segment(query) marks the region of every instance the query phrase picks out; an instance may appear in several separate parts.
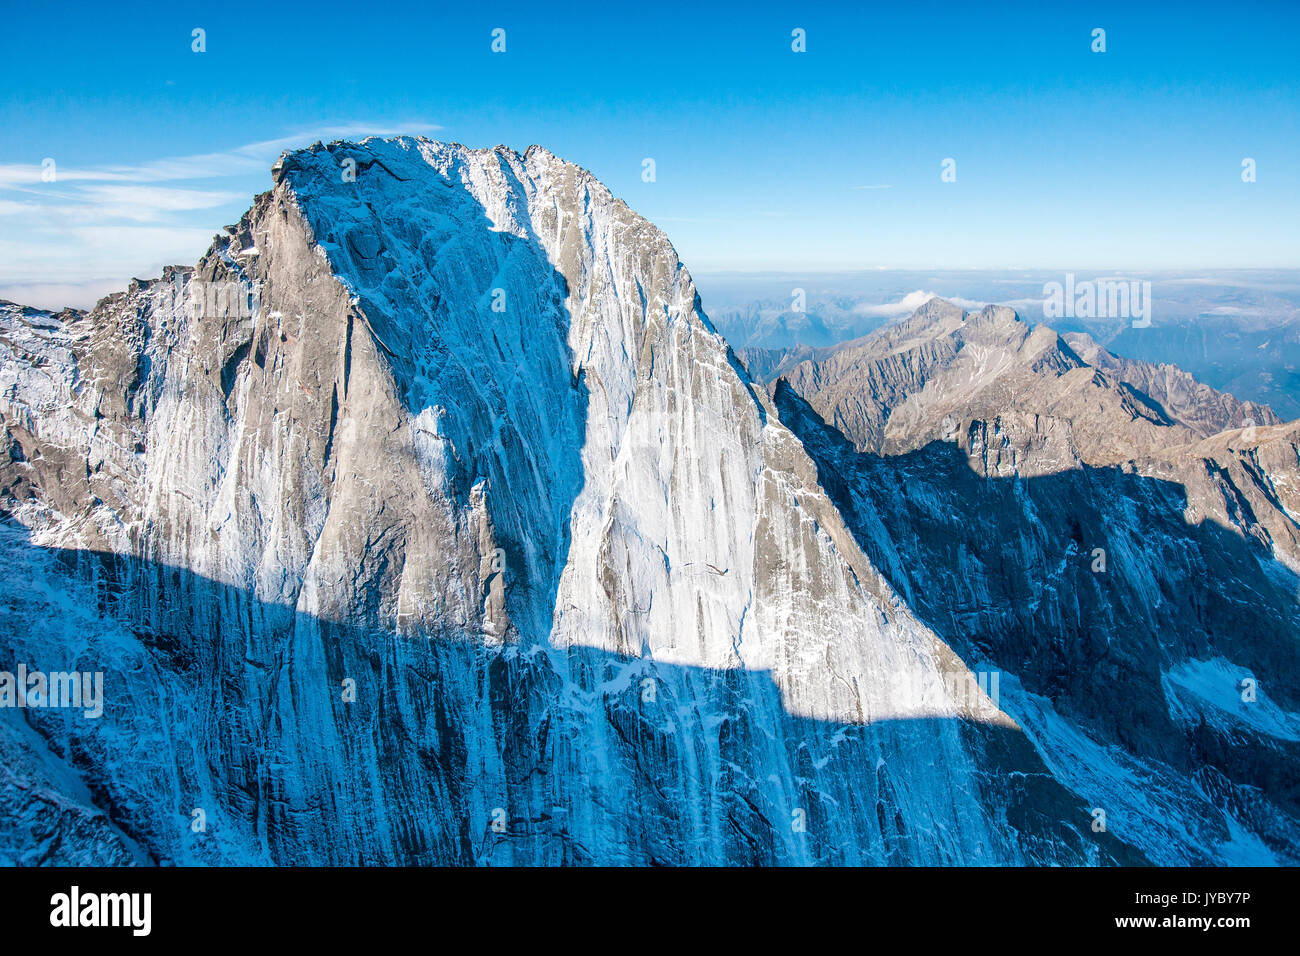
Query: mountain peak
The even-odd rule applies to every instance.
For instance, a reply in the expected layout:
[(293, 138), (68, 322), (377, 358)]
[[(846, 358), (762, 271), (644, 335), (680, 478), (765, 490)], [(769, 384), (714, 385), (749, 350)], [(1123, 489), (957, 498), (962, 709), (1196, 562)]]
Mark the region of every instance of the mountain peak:
[[(585, 171), (544, 150), (476, 149), (410, 136), (315, 145), (282, 156), (271, 189), (191, 268), (139, 283), (63, 323), (2, 308), (0, 543), (13, 587), (0, 595), (1, 634), (16, 659), (44, 660), (71, 646), (107, 665), (115, 703), (96, 727), (74, 726), (63, 744), (124, 824), (106, 839), (124, 853), (166, 862), (781, 862), (785, 863), (1132, 862), (1144, 856), (1110, 834), (1087, 835), (1087, 804), (1059, 780), (999, 701), (988, 671), (978, 674), (893, 585), (826, 487), (846, 478), (820, 465), (706, 320), (693, 281), (666, 236)], [(913, 441), (935, 410), (974, 400), (1028, 422), (1037, 383), (1055, 371), (1057, 392), (1103, 391), (1052, 358), (1026, 357), (1013, 312), (988, 308), (973, 316), (937, 298), (900, 326), (831, 362), (856, 361), (897, 400), (885, 440)], [(206, 805), (223, 839), (194, 842), (174, 808)], [(1, 808), (31, 833), (58, 825), (46, 801)], [(23, 792), (46, 792), (64, 770), (23, 758)], [(34, 593), (23, 582), (42, 574), (56, 584)]]
[[(4, 415), (13, 445), (0, 467), (23, 499), (5, 503), (39, 543), (87, 540), (149, 594), (128, 608), (167, 608), (162, 624), (123, 617), (127, 634), (162, 628), (182, 662), (144, 665), (153, 651), (113, 631), (122, 672), (152, 674), (117, 713), (156, 714), (129, 700), (221, 700), (231, 738), (145, 758), (151, 780), (210, 779), (221, 793), (271, 786), (285, 814), (269, 831), (234, 804), (222, 807), (222, 847), (192, 848), (147, 807), (132, 827), (161, 858), (269, 853), (276, 859), (462, 860), (478, 852), (535, 859), (557, 844), (543, 834), (487, 852), (460, 845), (461, 813), (477, 816), (508, 798), (515, 816), (535, 821), (562, 803), (579, 831), (573, 845), (596, 859), (812, 860), (809, 845), (789, 832), (787, 798), (811, 774), (833, 804), (849, 808), (866, 780), (874, 810), (817, 823), (828, 846), (849, 847), (853, 860), (941, 862), (976, 844), (1015, 860), (1027, 852), (981, 802), (990, 759), (1042, 774), (1031, 751), (1004, 749), (997, 736), (1017, 732), (964, 663), (908, 610), (848, 532), (810, 458), (708, 323), (692, 281), (668, 239), (585, 171), (539, 148), (520, 153), (403, 137), (314, 145), (281, 157), (274, 185), (190, 272), (107, 299), (85, 322), (85, 334), (14, 356)], [(128, 790), (141, 760), (86, 740), (108, 789)], [(348, 678), (376, 705), (339, 709), (332, 689)], [(900, 831), (955, 833), (939, 845), (898, 843)], [(804, 759), (829, 747), (826, 767), (847, 760), (853, 770), (820, 773)], [(844, 747), (821, 740), (827, 728), (860, 728)], [(747, 782), (715, 797), (718, 781), (740, 772)], [(1069, 832), (1052, 859), (1079, 854)], [(1048, 804), (1069, 804), (1063, 788), (1048, 787)], [(537, 727), (560, 745), (541, 747), (530, 736)], [(315, 793), (359, 795), (320, 805)], [(180, 694), (181, 679), (212, 689)], [(307, 833), (293, 822), (325, 814)], [(191, 804), (177, 791), (160, 808)], [(435, 797), (459, 810), (431, 813)], [(322, 846), (320, 825), (340, 838)]]
[(1180, 372), (1119, 359), (1083, 339), (1074, 339), (1084, 351), (1082, 355), (1054, 330), (1043, 324), (1031, 326), (1009, 307), (989, 304), (973, 314), (937, 297), (928, 301), (910, 318), (797, 365), (786, 374), (787, 381), (828, 421), (833, 422), (862, 450), (898, 452), (919, 448), (943, 433), (948, 423), (962, 425), (972, 418), (1009, 424), (1016, 416), (1032, 415), (1039, 422), (1057, 418), (1070, 424), (1062, 454), (1049, 456), (1059, 467), (1077, 459), (1098, 465), (1173, 453), (1193, 441), (1248, 421), (1272, 425), (1277, 419), (1267, 409), (1209, 389)]

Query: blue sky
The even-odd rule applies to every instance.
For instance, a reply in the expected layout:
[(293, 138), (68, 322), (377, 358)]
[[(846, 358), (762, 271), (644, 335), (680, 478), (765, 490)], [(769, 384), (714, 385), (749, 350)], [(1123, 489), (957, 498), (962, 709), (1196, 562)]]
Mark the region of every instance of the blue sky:
[[(1300, 4), (1064, 4), (761, 4), (595, 4), (281, 3), (264, 5), (56, 3), (10, 5), (0, 47), (6, 75), (0, 101), (0, 296), (78, 305), (168, 262), (194, 262), (220, 226), (236, 220), (254, 194), (269, 187), (269, 166), (281, 148), (370, 132), (414, 132), (479, 146), (540, 144), (588, 168), (637, 210), (663, 227), (694, 271), (1022, 268), (1143, 270), (1300, 267)], [(807, 53), (791, 52), (791, 30), (806, 29)], [(490, 52), (494, 27), (506, 29), (506, 53)], [(205, 29), (207, 52), (191, 52), (191, 30)], [(1092, 53), (1092, 30), (1106, 29), (1106, 53)], [(956, 160), (956, 183), (940, 181), (945, 158)], [(1245, 157), (1256, 161), (1257, 182), (1240, 180)], [(645, 157), (656, 160), (656, 182), (641, 181)], [(41, 182), (41, 163), (55, 160), (55, 182)]]

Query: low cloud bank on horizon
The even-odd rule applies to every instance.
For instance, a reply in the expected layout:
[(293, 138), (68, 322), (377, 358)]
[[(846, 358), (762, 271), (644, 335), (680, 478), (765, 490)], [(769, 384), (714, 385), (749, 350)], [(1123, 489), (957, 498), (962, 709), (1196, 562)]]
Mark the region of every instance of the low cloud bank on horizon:
[(966, 309), (981, 309), (988, 303), (959, 297), (943, 295), (929, 291), (917, 290), (903, 296), (900, 301), (880, 304), (863, 303), (854, 307), (853, 311), (858, 314), (879, 317), (898, 317), (911, 314), (932, 298), (938, 297)]

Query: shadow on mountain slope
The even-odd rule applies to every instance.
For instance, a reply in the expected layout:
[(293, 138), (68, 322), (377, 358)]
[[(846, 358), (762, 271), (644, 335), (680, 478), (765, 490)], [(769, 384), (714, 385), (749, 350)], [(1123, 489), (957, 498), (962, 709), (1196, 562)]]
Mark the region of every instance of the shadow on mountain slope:
[[(1034, 736), (1034, 710), (1045, 709), (1103, 744), (1115, 744), (1137, 760), (1156, 762), (1190, 778), (1212, 803), (1256, 822), (1266, 844), (1294, 859), (1300, 844), (1300, 723), (1281, 711), (1300, 711), (1300, 579), (1256, 541), (1213, 521), (1186, 522), (1186, 490), (1176, 483), (1109, 468), (1086, 467), (1039, 477), (984, 478), (955, 443), (937, 442), (898, 457), (861, 454), (782, 382), (775, 396), (783, 422), (798, 435), (818, 466), (819, 477), (862, 547), (922, 620), (973, 667), (994, 666), (1016, 677), (1022, 701), (1002, 699), (1010, 714)], [(1051, 765), (1052, 728), (1042, 724), (1039, 749)], [(1247, 677), (1258, 683), (1259, 700), (1248, 704), (1241, 696)], [(1256, 807), (1266, 801), (1282, 813), (1278, 820), (1270, 812)]]
[[(246, 592), (179, 569), (103, 553), (37, 548), (24, 542), (23, 528), (1, 528), (6, 565), (29, 583), (0, 605), (0, 653), (33, 669), (104, 671), (104, 716), (97, 721), (64, 709), (9, 711), (4, 720), (26, 721), (42, 735), (59, 772), (10, 765), (18, 785), (5, 788), (7, 843), (15, 862), (126, 862), (128, 851), (99, 842), (83, 846), (89, 820), (112, 827), (158, 862), (372, 864), (612, 863), (669, 864), (1136, 863), (1144, 858), (1107, 833), (1091, 833), (1089, 809), (1047, 775), (1022, 733), (1001, 727), (950, 720), (900, 720), (868, 725), (836, 724), (788, 716), (767, 672), (676, 666), (584, 648), (486, 644), (469, 636), (393, 635), (265, 606)], [(935, 735), (958, 733), (977, 771), (932, 764)], [(78, 807), (63, 778), (83, 779), (93, 799)], [(194, 811), (203, 810), (207, 830), (193, 833)], [(12, 727), (0, 733), (13, 764)]]

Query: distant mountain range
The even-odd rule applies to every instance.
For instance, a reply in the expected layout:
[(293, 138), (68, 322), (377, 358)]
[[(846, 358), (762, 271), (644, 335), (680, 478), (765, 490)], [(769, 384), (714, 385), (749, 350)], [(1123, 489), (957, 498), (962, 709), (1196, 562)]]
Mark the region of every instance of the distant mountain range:
[[(1045, 284), (1064, 281), (1064, 272), (883, 272), (802, 276), (719, 274), (699, 278), (714, 322), (752, 368), (767, 376), (791, 357), (807, 358), (810, 350), (833, 347), (910, 316), (933, 291), (974, 310), (985, 304), (1007, 304), (1031, 324), (1046, 323), (1060, 333), (1084, 332), (1114, 354), (1151, 363), (1177, 366), (1210, 386), (1243, 399), (1267, 403), (1284, 419), (1300, 418), (1300, 270), (1276, 272), (1228, 272), (1217, 275), (1158, 273), (1131, 276), (1152, 282), (1152, 325), (1136, 329), (1128, 318), (1046, 318), (1043, 306)], [(803, 300), (796, 311), (796, 289), (803, 290)], [(1080, 273), (1079, 278), (1096, 278), (1096, 273)]]

